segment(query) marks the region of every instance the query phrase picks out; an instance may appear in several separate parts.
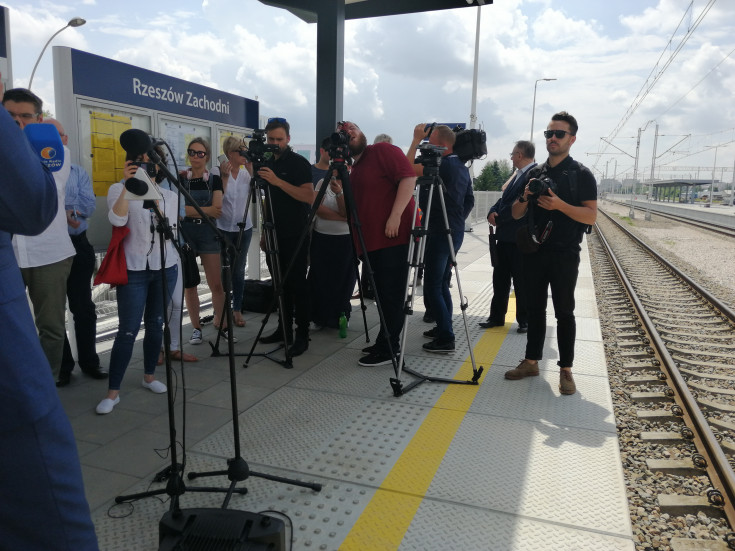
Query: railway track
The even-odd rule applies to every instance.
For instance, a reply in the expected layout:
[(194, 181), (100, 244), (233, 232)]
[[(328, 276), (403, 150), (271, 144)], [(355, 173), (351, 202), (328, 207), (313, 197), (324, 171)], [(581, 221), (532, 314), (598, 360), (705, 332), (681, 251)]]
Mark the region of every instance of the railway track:
[[(637, 211), (644, 213), (648, 210), (653, 215), (680, 223), (685, 224), (717, 234), (735, 238), (735, 228), (711, 222), (707, 222), (688, 217), (686, 215), (686, 211), (682, 209), (682, 214), (672, 214), (655, 210), (655, 207), (650, 209), (642, 208), (634, 204), (633, 208)], [(630, 208), (630, 203), (608, 199), (608, 202)]]
[[(627, 480), (632, 519), (642, 541), (638, 549), (655, 549), (656, 536), (647, 532), (645, 524), (653, 518), (663, 519), (692, 516), (709, 529), (697, 533), (701, 539), (718, 539), (725, 549), (735, 549), (735, 474), (731, 466), (735, 461), (735, 313), (647, 247), (611, 218), (599, 215), (595, 233), (589, 239), (607, 351), (612, 370), (617, 370), (617, 376), (611, 378), (619, 430)], [(672, 543), (679, 537), (692, 539), (692, 531), (669, 537)], [(650, 490), (640, 491), (639, 481), (650, 480)]]

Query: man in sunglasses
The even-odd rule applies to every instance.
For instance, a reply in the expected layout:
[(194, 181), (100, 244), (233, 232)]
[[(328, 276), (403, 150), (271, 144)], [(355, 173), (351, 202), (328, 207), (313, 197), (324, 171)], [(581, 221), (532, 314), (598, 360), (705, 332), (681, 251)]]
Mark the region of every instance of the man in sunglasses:
[(548, 189), (538, 194), (533, 194), (530, 182), (512, 206), (512, 214), (515, 219), (521, 219), (532, 207), (536, 226), (543, 229), (541, 236), (534, 235), (538, 250), (524, 256), (524, 267), (528, 312), (528, 332), (525, 358), (516, 368), (505, 373), (505, 379), (515, 380), (538, 375), (546, 331), (546, 311), (549, 285), (550, 286), (557, 326), (560, 374), (559, 393), (569, 395), (576, 393), (576, 386), (571, 372), (574, 356), (576, 325), (574, 314), (575, 300), (574, 296), (578, 274), (580, 244), (587, 226), (595, 223), (597, 212), (597, 192), (596, 181), (590, 170), (572, 159), (568, 152), (575, 140), (578, 127), (576, 118), (564, 111), (553, 115), (545, 133), (548, 161), (530, 171), (529, 180), (548, 178), (551, 182)]
[[(270, 197), (278, 246), (278, 258), (281, 269), (285, 271), (293, 259), (293, 264), (284, 283), (284, 311), (279, 313), (279, 326), (273, 334), (260, 338), (260, 342), (268, 344), (282, 341), (285, 328), (289, 356), (302, 355), (309, 347), (310, 300), (306, 279), (308, 260), (308, 239), (304, 239), (299, 247), (299, 241), (305, 230), (309, 212), (315, 196), (310, 162), (290, 149), (290, 125), (284, 118), (270, 118), (265, 128), (267, 143), (279, 147), (271, 166), (260, 168), (257, 175), (269, 184)], [(296, 324), (295, 339), (292, 340), (294, 319)]]

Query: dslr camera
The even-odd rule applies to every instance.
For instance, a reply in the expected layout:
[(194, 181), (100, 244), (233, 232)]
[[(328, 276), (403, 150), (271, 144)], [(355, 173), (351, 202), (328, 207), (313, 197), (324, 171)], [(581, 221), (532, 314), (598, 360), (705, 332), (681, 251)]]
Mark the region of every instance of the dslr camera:
[(349, 135), (344, 130), (341, 129), (331, 134), (328, 152), (330, 159), (334, 162), (343, 163), (350, 157), (349, 144)]
[(557, 194), (557, 187), (554, 181), (547, 176), (540, 176), (542, 177), (529, 179), (528, 188), (533, 198), (537, 198), (542, 195), (549, 195), (549, 190), (550, 190)]

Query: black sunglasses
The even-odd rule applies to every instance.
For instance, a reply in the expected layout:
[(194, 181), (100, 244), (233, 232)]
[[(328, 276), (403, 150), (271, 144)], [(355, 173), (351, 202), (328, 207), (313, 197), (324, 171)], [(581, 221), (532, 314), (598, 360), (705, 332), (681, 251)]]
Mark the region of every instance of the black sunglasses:
[(558, 139), (563, 139), (566, 133), (567, 134), (573, 135), (572, 133), (567, 131), (561, 130), (545, 130), (543, 133), (546, 139), (550, 139), (553, 136), (557, 138)]
[(206, 151), (199, 151), (191, 149), (188, 149), (187, 152), (190, 157), (194, 157), (203, 158), (207, 155)]
[(270, 117), (272, 118), (268, 118), (267, 123), (269, 124), (272, 122), (276, 122), (278, 123), (285, 124), (287, 123), (287, 119), (280, 117)]

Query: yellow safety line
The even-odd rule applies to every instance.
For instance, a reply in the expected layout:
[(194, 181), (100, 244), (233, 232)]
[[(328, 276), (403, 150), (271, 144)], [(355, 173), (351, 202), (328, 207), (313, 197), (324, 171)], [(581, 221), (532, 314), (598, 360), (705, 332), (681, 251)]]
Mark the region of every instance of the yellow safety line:
[[(339, 550), (393, 550), (398, 548), (440, 465), (465, 415), (479, 390), (479, 385), (461, 385), (449, 384), (430, 411), (414, 436), (356, 522)], [(506, 326), (487, 330), (473, 349), (477, 365), (483, 365), (486, 371), (491, 366), (508, 332), (508, 324), (516, 317), (512, 298), (506, 320)], [(472, 380), (472, 365), (468, 356), (454, 378), (461, 380)]]

